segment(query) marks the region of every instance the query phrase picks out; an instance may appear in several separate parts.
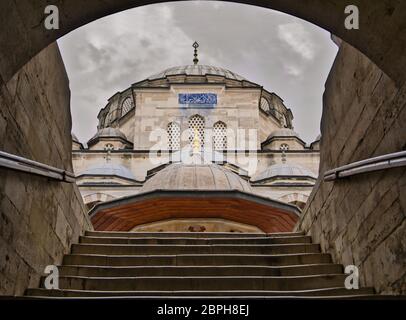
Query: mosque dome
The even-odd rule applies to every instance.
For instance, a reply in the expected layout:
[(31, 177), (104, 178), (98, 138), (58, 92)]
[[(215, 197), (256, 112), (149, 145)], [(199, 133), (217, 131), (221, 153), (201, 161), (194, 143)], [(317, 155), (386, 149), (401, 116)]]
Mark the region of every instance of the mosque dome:
[(89, 141), (88, 144), (91, 144), (92, 142), (101, 138), (118, 138), (122, 139), (127, 140), (127, 138), (123, 132), (122, 132), (117, 128), (109, 127), (108, 127), (100, 129)]
[(118, 164), (110, 163), (104, 163), (106, 164), (92, 166), (85, 170), (79, 173), (77, 176), (114, 176), (127, 179), (135, 180), (135, 178), (133, 174), (129, 169), (124, 166)]
[(299, 134), (294, 131), (294, 130), (287, 128), (284, 128), (273, 131), (270, 135), (269, 135), (267, 140), (272, 139), (270, 138), (283, 137), (295, 137), (299, 138)]
[(155, 80), (165, 78), (168, 76), (180, 75), (195, 76), (202, 76), (211, 75), (220, 76), (224, 77), (228, 79), (242, 81), (247, 79), (231, 71), (224, 68), (206, 65), (201, 65), (195, 64), (197, 65), (189, 65), (173, 67), (165, 70), (159, 73), (149, 77), (148, 80)]
[(317, 179), (317, 175), (310, 170), (297, 164), (285, 163), (280, 164), (275, 164), (269, 167), (263, 171), (256, 175), (250, 180), (253, 182), (259, 182), (265, 180), (280, 178), (306, 178)]
[(247, 192), (252, 192), (249, 182), (245, 180), (235, 173), (217, 164), (190, 164), (176, 163), (168, 166), (150, 178), (141, 189), (140, 192), (148, 192), (156, 190), (186, 190), (213, 191), (236, 190)]

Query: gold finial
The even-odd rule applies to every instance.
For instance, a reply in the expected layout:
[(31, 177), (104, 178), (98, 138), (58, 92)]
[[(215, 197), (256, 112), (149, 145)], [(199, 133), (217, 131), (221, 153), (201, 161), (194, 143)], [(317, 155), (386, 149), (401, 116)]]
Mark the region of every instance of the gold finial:
[(197, 49), (199, 46), (199, 45), (196, 41), (193, 43), (194, 51), (194, 60), (193, 58), (194, 65), (197, 65), (199, 61), (198, 58), (198, 53)]
[(199, 133), (197, 129), (198, 128), (194, 128), (194, 136), (192, 144), (193, 148), (193, 154), (200, 153), (201, 151), (201, 145), (199, 135)]

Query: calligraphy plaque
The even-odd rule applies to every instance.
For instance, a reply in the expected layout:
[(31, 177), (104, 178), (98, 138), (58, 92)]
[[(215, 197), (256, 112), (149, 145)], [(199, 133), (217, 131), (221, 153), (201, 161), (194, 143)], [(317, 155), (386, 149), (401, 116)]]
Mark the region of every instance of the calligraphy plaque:
[(178, 97), (179, 97), (179, 104), (184, 105), (201, 106), (212, 107), (216, 105), (217, 103), (217, 95), (212, 93), (180, 93)]

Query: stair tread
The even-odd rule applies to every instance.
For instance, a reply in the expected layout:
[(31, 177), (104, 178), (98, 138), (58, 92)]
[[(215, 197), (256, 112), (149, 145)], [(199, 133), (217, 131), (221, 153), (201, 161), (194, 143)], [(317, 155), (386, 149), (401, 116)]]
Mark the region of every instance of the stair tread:
[(205, 232), (201, 233), (197, 232), (153, 232), (119, 232), (97, 231), (87, 231), (86, 236), (90, 235), (109, 236), (135, 237), (142, 236), (144, 237), (147, 236), (149, 237), (154, 236), (158, 237), (165, 236), (171, 237), (176, 236), (187, 236), (191, 237), (212, 236), (214, 237), (219, 236), (237, 237), (243, 235), (243, 236), (258, 237), (287, 237), (291, 236), (304, 235), (304, 232), (297, 232), (275, 233), (271, 233), (267, 234), (263, 233), (235, 233), (213, 232)]
[(150, 258), (169, 257), (167, 258), (178, 257), (243, 257), (241, 256), (248, 257), (279, 257), (304, 256), (317, 255), (326, 256), (330, 255), (326, 253), (298, 253), (276, 254), (247, 254), (227, 253), (223, 254), (213, 253), (207, 253), (201, 254), (195, 253), (185, 254), (181, 253), (177, 254), (155, 254), (157, 255), (145, 254), (120, 255), (104, 254), (91, 254), (87, 253), (83, 254), (79, 253), (72, 253), (65, 256), (79, 256), (100, 257), (123, 258), (141, 257)]
[(175, 268), (179, 269), (200, 268), (249, 268), (275, 269), (300, 268), (322, 266), (341, 266), (340, 264), (326, 263), (321, 263), (319, 264), (302, 264), (298, 265), (278, 266), (269, 266), (247, 265), (221, 265), (215, 266), (211, 265), (189, 266), (178, 266), (174, 265), (156, 266), (109, 266), (87, 265), (63, 265), (59, 267), (88, 268), (101, 269), (134, 269), (151, 268), (155, 268), (159, 269), (164, 268)]
[[(199, 237), (200, 238), (194, 237), (175, 237), (177, 238), (171, 237), (164, 238), (162, 237), (135, 237), (137, 238), (126, 236), (128, 237), (118, 236), (105, 237), (95, 236), (82, 236), (82, 238), (97, 239), (126, 239), (124, 240), (133, 239), (141, 239), (139, 240), (145, 239), (149, 240), (153, 239), (164, 240), (171, 240), (175, 239), (182, 240), (193, 240), (197, 241), (212, 240), (228, 240), (232, 241), (237, 240), (272, 240), (273, 238), (268, 236), (256, 237), (231, 237), (233, 238), (227, 237), (221, 238)], [(295, 235), (288, 238), (305, 238), (309, 236), (301, 235)], [(277, 237), (275, 238), (279, 238), (281, 237)]]
[(303, 243), (281, 244), (213, 244), (195, 245), (173, 244), (167, 244), (169, 245), (161, 244), (113, 244), (81, 243), (79, 244), (74, 244), (74, 246), (80, 246), (84, 247), (86, 246), (93, 247), (91, 246), (100, 247), (181, 247), (196, 248), (219, 247), (251, 247), (255, 248), (260, 247), (286, 247), (303, 246), (307, 246), (311, 247), (314, 246), (318, 246), (318, 244)]
[(207, 298), (208, 296), (213, 297), (229, 297), (233, 298), (260, 297), (294, 297), (298, 296), (305, 297), (316, 297), (318, 296), (327, 298), (333, 296), (348, 296), (352, 297), (357, 296), (374, 296), (373, 289), (368, 287), (359, 289), (358, 291), (348, 290), (343, 287), (332, 287), (330, 288), (326, 288), (306, 290), (291, 290), (287, 291), (267, 290), (174, 290), (169, 291), (165, 290), (159, 291), (108, 291), (67, 289), (49, 290), (41, 288), (39, 289), (29, 289), (29, 293), (36, 294), (42, 294), (47, 295), (52, 294), (61, 296), (70, 294), (77, 297), (81, 295), (84, 297), (88, 296), (101, 297), (143, 297), (174, 297), (172, 298), (198, 297)]

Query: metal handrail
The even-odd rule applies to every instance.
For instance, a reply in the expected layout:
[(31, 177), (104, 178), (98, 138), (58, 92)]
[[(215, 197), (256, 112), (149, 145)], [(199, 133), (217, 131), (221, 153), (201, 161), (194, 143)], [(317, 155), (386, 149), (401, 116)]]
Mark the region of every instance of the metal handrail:
[(9, 169), (27, 173), (46, 177), (51, 179), (65, 182), (70, 183), (74, 183), (76, 180), (74, 174), (65, 170), (60, 169), (38, 162), (21, 157), (1, 151), (0, 152), (0, 167), (8, 168)]
[(371, 172), (393, 168), (404, 166), (406, 166), (406, 151), (399, 152), (388, 154), (380, 156), (359, 161), (336, 168), (328, 171), (324, 173), (324, 181), (333, 181), (338, 179), (360, 174), (364, 173)]

